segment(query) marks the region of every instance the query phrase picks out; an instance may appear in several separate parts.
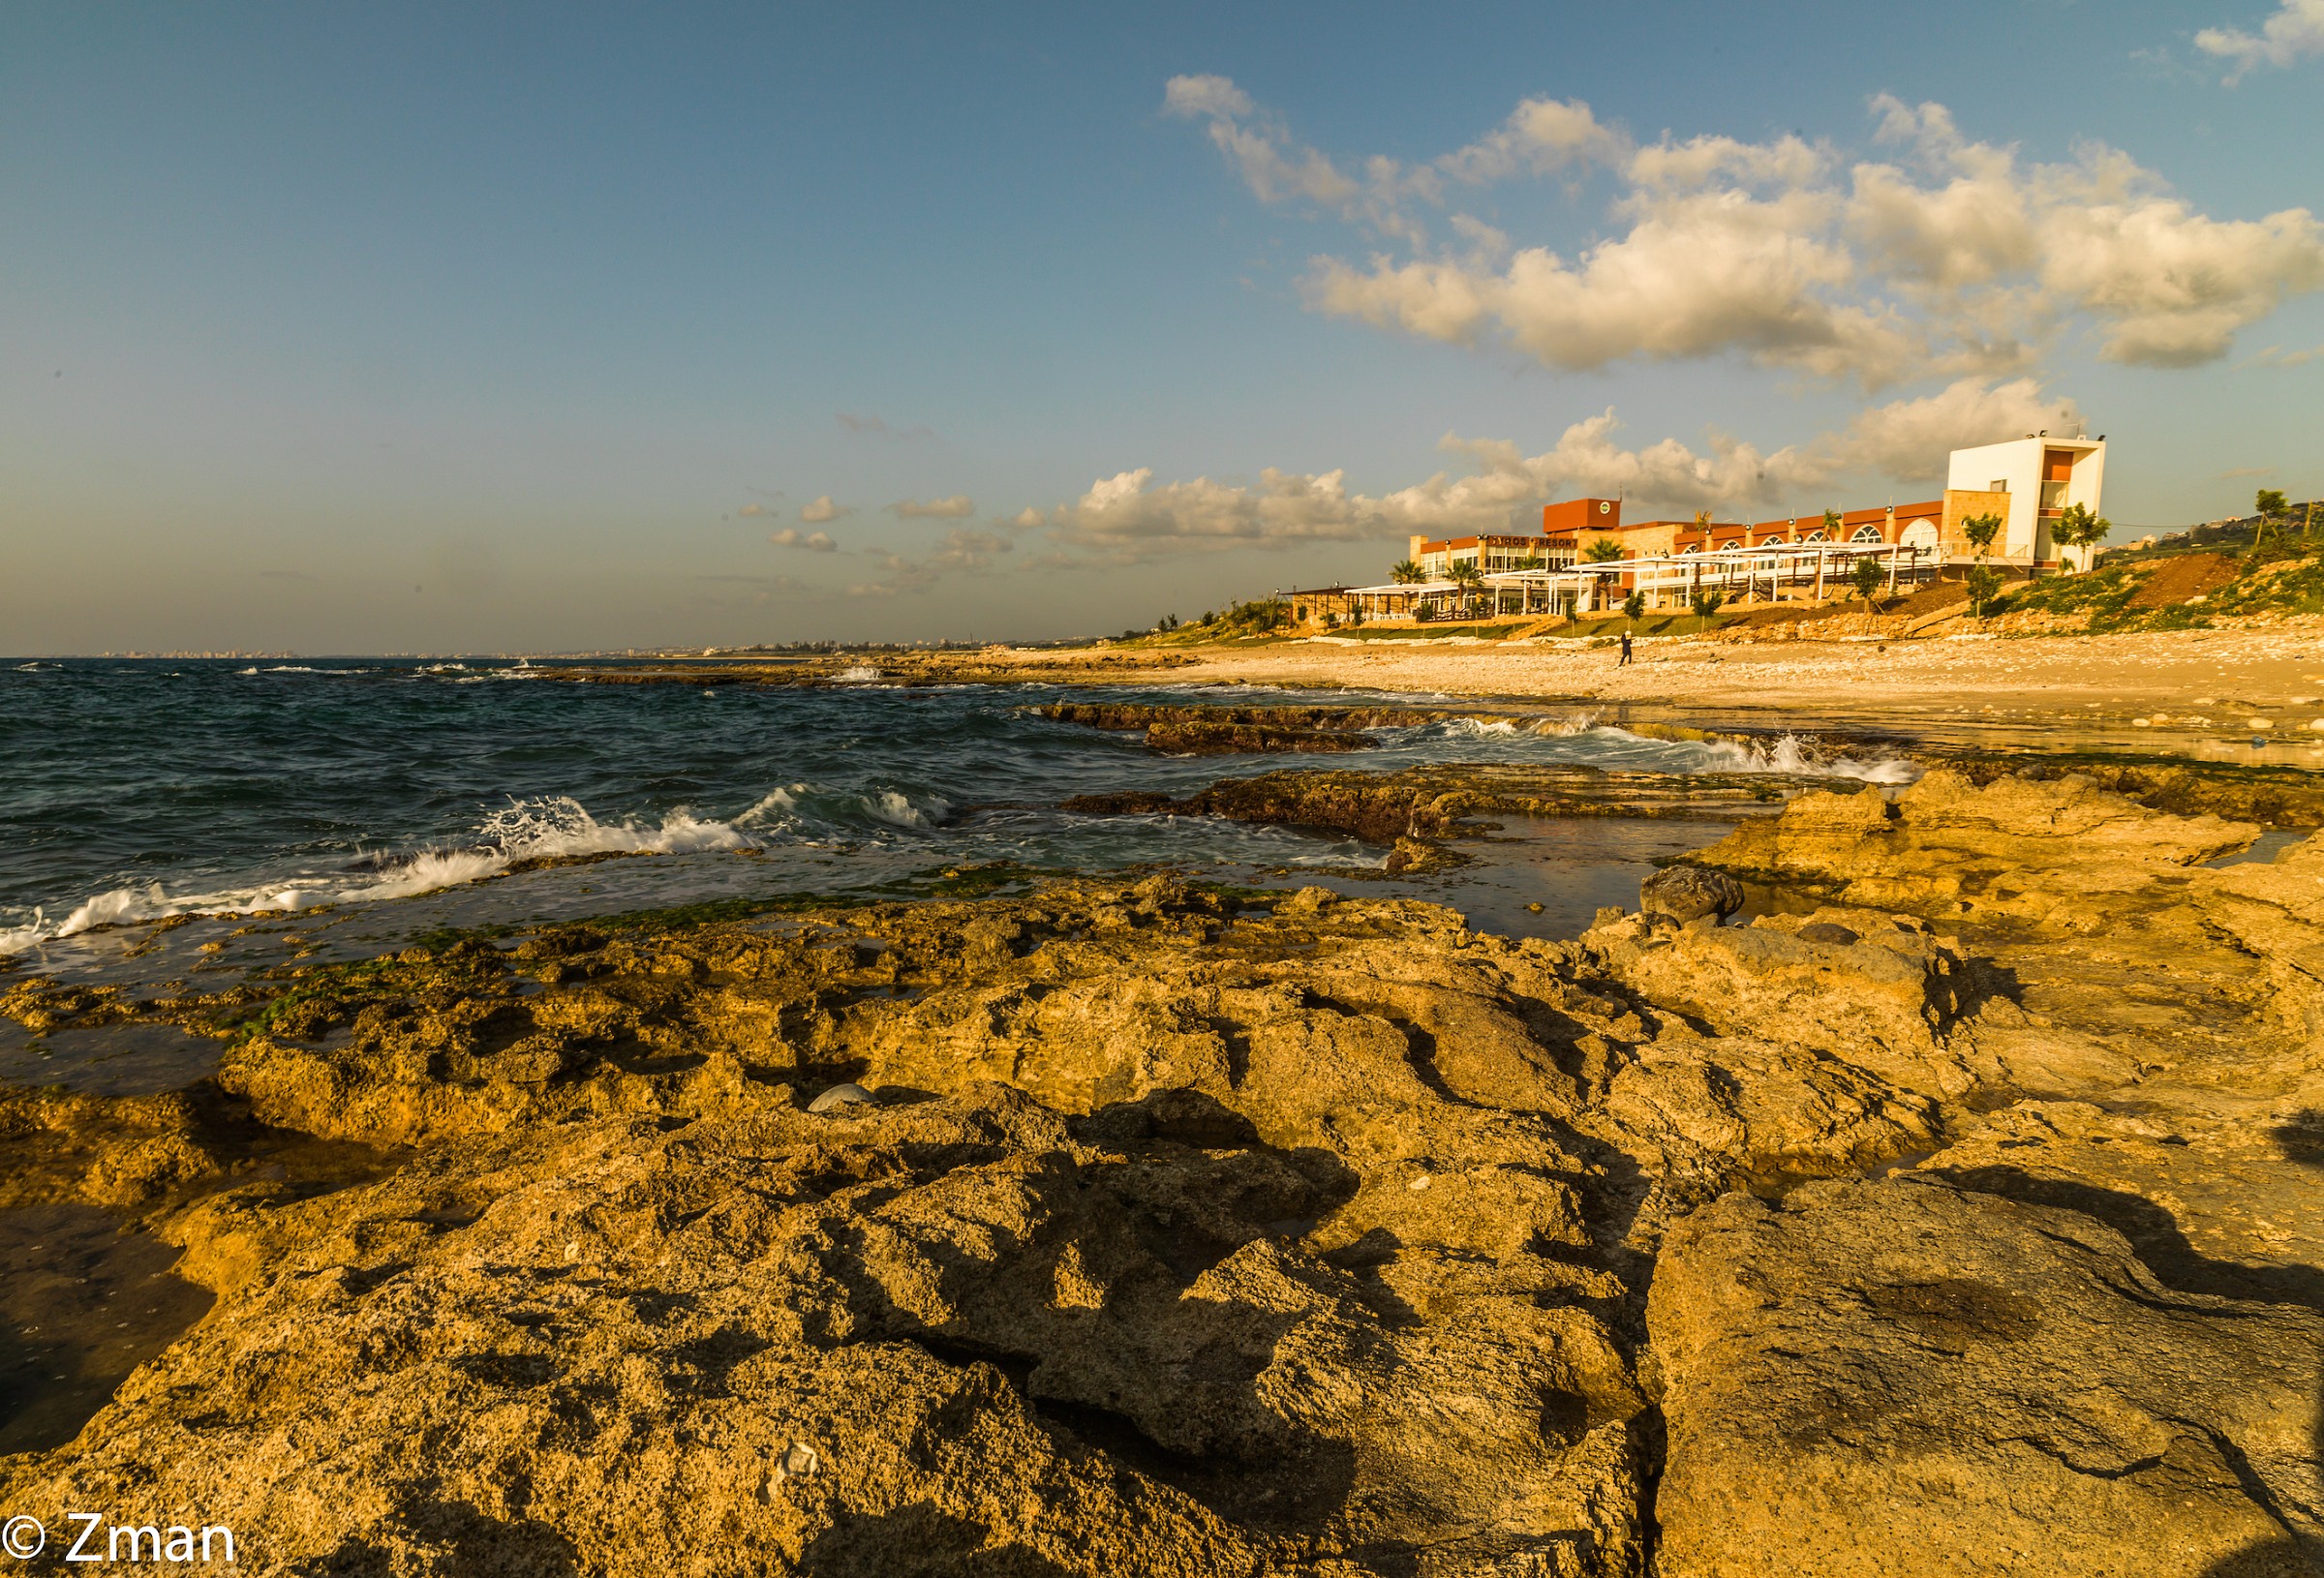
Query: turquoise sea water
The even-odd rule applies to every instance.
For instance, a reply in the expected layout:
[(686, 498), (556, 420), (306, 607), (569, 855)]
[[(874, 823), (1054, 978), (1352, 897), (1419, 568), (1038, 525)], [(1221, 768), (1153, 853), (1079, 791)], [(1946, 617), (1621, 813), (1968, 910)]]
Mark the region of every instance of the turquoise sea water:
[(1385, 732), (1380, 748), (1334, 757), (1171, 759), (1147, 752), (1137, 737), (1048, 721), (1031, 709), (1053, 698), (1267, 701), (1254, 687), (901, 687), (876, 679), (816, 689), (612, 685), (546, 681), (512, 663), (307, 659), (296, 662), (80, 660), (0, 664), (0, 954), (154, 916), (369, 904), (461, 889), (537, 857), (659, 852), (650, 898), (667, 904), (756, 887), (840, 891), (909, 870), (1004, 861), (1034, 867), (1098, 869), (1139, 865), (1377, 866), (1384, 852), (1349, 840), (1204, 819), (1072, 816), (1055, 808), (1069, 796), (1140, 787), (1183, 793), (1217, 779), (1289, 765), (1387, 768), (1427, 761), (1539, 761), (1687, 771), (1800, 767), (1797, 758), (1728, 744), (1661, 743), (1576, 722), (1540, 732), (1456, 721)]

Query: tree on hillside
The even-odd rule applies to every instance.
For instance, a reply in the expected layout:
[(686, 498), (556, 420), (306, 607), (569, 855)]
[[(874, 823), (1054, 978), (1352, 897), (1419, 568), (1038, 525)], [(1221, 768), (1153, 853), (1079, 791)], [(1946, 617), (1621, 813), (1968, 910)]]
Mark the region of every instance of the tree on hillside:
[(1992, 514), (1981, 514), (1964, 519), (1961, 524), (1964, 536), (1972, 546), (1976, 558), (1981, 560), (1989, 550), (2003, 524), (2002, 517)]
[(1701, 591), (1695, 593), (1690, 600), (1690, 606), (1698, 619), (1698, 633), (1707, 628), (1707, 621), (1717, 613), (1725, 600), (1724, 593), (1717, 591)]
[(1625, 619), (1634, 625), (1642, 619), (1646, 611), (1646, 596), (1642, 591), (1633, 591), (1627, 596), (1621, 606)]
[(2280, 538), (2281, 523), (2288, 510), (2288, 501), (2284, 491), (2273, 489), (2259, 489), (2255, 495), (2255, 511), (2260, 523), (2254, 537), (2254, 547), (2265, 536), (2271, 527), (2275, 527)]
[(1623, 550), (1612, 538), (1601, 537), (1592, 543), (1582, 556), (1585, 561), (1595, 563), (1609, 562), (1623, 558)]
[(1400, 561), (1391, 566), (1391, 578), (1397, 584), (1416, 584), (1423, 580), (1423, 572), (1421, 565), (1415, 561), (1408, 559)]
[(1868, 555), (1857, 558), (1849, 577), (1858, 595), (1866, 604), (1866, 632), (1870, 631), (1874, 609), (1873, 600), (1884, 578), (1884, 572), (1877, 560)]
[(1965, 582), (1974, 617), (1984, 618), (1987, 609), (2002, 587), (2002, 578), (1997, 571), (1981, 563), (1972, 566), (1966, 577)]
[[(2112, 530), (2110, 521), (2095, 515), (2085, 505), (2077, 502), (2068, 506), (2052, 525), (2051, 533), (2054, 542), (2067, 548), (2089, 548), (2104, 538)], [(2095, 556), (2086, 555), (2083, 569), (2088, 569)]]

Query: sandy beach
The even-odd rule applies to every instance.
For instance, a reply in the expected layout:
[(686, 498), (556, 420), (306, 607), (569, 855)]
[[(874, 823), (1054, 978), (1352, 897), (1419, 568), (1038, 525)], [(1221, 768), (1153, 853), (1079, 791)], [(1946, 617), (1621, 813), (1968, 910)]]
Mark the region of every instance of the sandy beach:
[[(2122, 713), (2208, 706), (2222, 721), (2238, 709), (2289, 714), (2309, 706), (2324, 716), (2324, 630), (2302, 623), (2258, 630), (2199, 630), (2033, 638), (1759, 643), (1682, 637), (1639, 640), (1632, 665), (1619, 667), (1612, 643), (1550, 642), (1499, 645), (1463, 641), (1310, 640), (1265, 648), (1192, 648), (1173, 679), (1263, 684), (1345, 685), (1397, 691), (1861, 713), (1984, 708), (2022, 713), (2096, 707)], [(1012, 654), (1028, 667), (1086, 663), (1086, 652), (1024, 651)]]

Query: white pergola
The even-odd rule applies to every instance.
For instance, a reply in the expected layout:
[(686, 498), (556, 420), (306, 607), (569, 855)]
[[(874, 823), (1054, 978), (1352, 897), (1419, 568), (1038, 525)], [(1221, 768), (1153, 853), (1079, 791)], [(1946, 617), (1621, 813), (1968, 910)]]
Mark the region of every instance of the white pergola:
[[(1594, 612), (1618, 607), (1631, 591), (1645, 592), (1652, 608), (1673, 598), (1681, 607), (1701, 592), (1717, 592), (1729, 603), (1791, 600), (1822, 601), (1826, 585), (1845, 583), (1860, 561), (1869, 560), (1882, 566), (1888, 591), (1937, 569), (1938, 550), (1918, 544), (1818, 542), (1710, 550), (1670, 556), (1575, 563), (1564, 568), (1491, 572), (1482, 578), (1495, 613), (1502, 612), (1502, 594), (1513, 590), (1519, 594), (1518, 613)], [(1457, 598), (1467, 592), (1459, 583), (1443, 579), (1350, 589), (1346, 594), (1367, 613), (1391, 613), (1398, 602), (1408, 609), (1422, 601)]]

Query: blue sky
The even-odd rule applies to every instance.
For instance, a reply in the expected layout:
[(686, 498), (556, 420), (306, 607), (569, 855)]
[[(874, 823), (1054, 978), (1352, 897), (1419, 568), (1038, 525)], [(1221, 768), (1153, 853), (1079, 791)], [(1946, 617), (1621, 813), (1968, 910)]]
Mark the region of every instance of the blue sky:
[(2176, 7), (2001, 2), (1942, 7), (762, 8), (11, 6), (0, 22), (0, 649), (486, 650), (1105, 631), (1292, 585), (1379, 576), (1410, 529), (1520, 519), (1544, 499), (1622, 487), (1642, 506), (1762, 513), (1928, 496), (1941, 449), (2047, 415), (2110, 436), (2108, 515), (2126, 525), (2175, 525), (2245, 507), (2254, 485), (2324, 494), (2323, 137), (2324, 0)]

